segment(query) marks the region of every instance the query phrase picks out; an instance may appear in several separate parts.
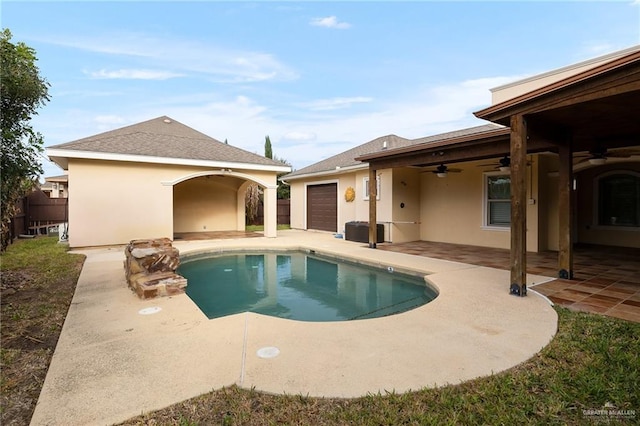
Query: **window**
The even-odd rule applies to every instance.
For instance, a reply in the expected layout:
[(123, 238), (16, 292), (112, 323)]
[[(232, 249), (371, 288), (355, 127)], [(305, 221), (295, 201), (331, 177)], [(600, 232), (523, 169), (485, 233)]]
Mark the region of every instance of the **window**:
[(510, 182), (510, 176), (506, 175), (485, 175), (486, 180), (485, 183), (485, 226), (506, 227), (510, 227), (511, 217)]
[[(363, 193), (365, 194), (363, 199), (365, 200), (369, 200), (369, 177), (365, 177), (364, 179), (363, 177)], [(376, 178), (376, 200), (380, 200), (381, 185), (380, 184), (380, 177), (379, 174)]]
[(640, 176), (635, 174), (617, 172), (617, 173), (604, 176), (600, 178), (597, 185), (598, 195), (598, 224), (608, 226), (631, 227), (640, 227)]

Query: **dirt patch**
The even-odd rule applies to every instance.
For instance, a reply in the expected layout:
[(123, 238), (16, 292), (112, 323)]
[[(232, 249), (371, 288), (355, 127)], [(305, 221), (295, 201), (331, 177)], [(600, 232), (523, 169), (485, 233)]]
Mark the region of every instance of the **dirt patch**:
[[(40, 259), (37, 250), (32, 250), (34, 264), (38, 267), (20, 267), (11, 270), (11, 253), (3, 254), (2, 269), (0, 276), (0, 315), (2, 319), (0, 361), (2, 376), (0, 383), (2, 412), (0, 418), (2, 425), (22, 425), (29, 424), (38, 398), (68, 310), (74, 293), (78, 277), (84, 260), (84, 256), (66, 254), (62, 249), (54, 259)], [(56, 263), (64, 259), (64, 268), (58, 268)], [(52, 262), (52, 266), (48, 266), (46, 262)]]

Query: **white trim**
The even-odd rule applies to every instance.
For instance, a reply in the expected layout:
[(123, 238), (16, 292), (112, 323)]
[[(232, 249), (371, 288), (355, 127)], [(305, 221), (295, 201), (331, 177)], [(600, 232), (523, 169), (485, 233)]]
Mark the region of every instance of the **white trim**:
[(239, 168), (252, 170), (282, 172), (287, 172), (291, 171), (291, 167), (287, 166), (280, 166), (233, 162), (175, 158), (152, 156), (124, 154), (109, 153), (85, 151), (53, 149), (47, 148), (46, 153), (48, 157), (54, 157), (101, 160), (111, 161), (134, 162), (194, 166), (217, 168)]
[(346, 173), (363, 169), (369, 169), (368, 163), (364, 163), (359, 165), (349, 166), (342, 167), (338, 166), (334, 169), (308, 173), (299, 175), (291, 176), (284, 176), (282, 177), (288, 181), (291, 180), (298, 180), (313, 177), (318, 177), (327, 176)]
[(253, 176), (248, 174), (243, 173), (235, 172), (229, 169), (222, 169), (218, 171), (207, 171), (194, 173), (180, 177), (171, 181), (162, 181), (160, 185), (167, 186), (173, 186), (182, 182), (195, 178), (206, 176), (218, 175), (239, 177), (240, 178), (257, 183), (259, 185), (264, 188), (269, 189), (277, 189), (278, 185), (270, 185), (266, 183), (261, 179), (257, 179)]
[(490, 172), (484, 172), (482, 175), (482, 216), (481, 229), (485, 230), (496, 231), (510, 231), (511, 229), (510, 224), (502, 226), (489, 224), (488, 215), (488, 176), (506, 176), (510, 177), (509, 173), (498, 171), (492, 171)]
[[(363, 178), (363, 200), (368, 202), (370, 198), (369, 193), (369, 177), (368, 175), (364, 177)], [(376, 175), (376, 200), (379, 201), (381, 197), (381, 174), (379, 173), (377, 174)]]

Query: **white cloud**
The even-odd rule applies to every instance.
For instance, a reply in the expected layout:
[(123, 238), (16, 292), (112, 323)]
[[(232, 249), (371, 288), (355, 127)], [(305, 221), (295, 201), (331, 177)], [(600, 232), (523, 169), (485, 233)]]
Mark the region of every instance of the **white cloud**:
[(94, 117), (93, 121), (100, 125), (117, 125), (126, 123), (126, 121), (123, 117), (115, 115), (100, 115), (95, 117)]
[(183, 76), (183, 74), (176, 73), (168, 71), (160, 71), (144, 69), (122, 69), (109, 71), (104, 69), (100, 69), (102, 70), (89, 72), (90, 71), (85, 71), (86, 74), (95, 79), (125, 79), (148, 80), (165, 80)]
[(312, 132), (292, 131), (284, 134), (281, 139), (284, 141), (291, 141), (302, 142), (313, 141), (317, 139), (317, 135)]
[(339, 22), (336, 16), (329, 16), (327, 17), (314, 18), (310, 21), (310, 25), (314, 26), (318, 26), (322, 27), (340, 29), (348, 29), (352, 25), (346, 22)]
[[(71, 121), (62, 117), (57, 121), (64, 122), (64, 138), (55, 143), (71, 141), (70, 133), (85, 137), (107, 130), (165, 115), (221, 141), (227, 140), (232, 145), (262, 155), (264, 151), (264, 136), (269, 135), (272, 142), (274, 154), (291, 162), (296, 170), (384, 135), (392, 134), (411, 139), (423, 137), (486, 123), (473, 117), (473, 112), (490, 105), (491, 97), (489, 89), (521, 78), (520, 76), (472, 79), (431, 88), (416, 89), (408, 96), (386, 97), (381, 101), (372, 100), (367, 103), (367, 111), (340, 110), (337, 114), (328, 114), (326, 110), (306, 111), (300, 118), (300, 107), (296, 104), (290, 111), (281, 105), (272, 105), (272, 98), (260, 99), (246, 95), (227, 98), (219, 93), (182, 93), (176, 96), (150, 100), (144, 104), (120, 105), (118, 110), (103, 114), (98, 123), (95, 116), (89, 116), (78, 110), (73, 126), (68, 125)], [(45, 109), (39, 119), (47, 119)]]
[(336, 97), (338, 98), (316, 100), (308, 103), (303, 104), (303, 106), (312, 110), (319, 111), (333, 110), (347, 108), (355, 104), (365, 103), (369, 103), (373, 101), (373, 98), (369, 97)]
[[(156, 67), (173, 69), (175, 74), (183, 75), (189, 73), (196, 73), (206, 75), (216, 82), (233, 83), (272, 80), (282, 81), (298, 79), (298, 75), (293, 69), (282, 63), (273, 55), (268, 53), (237, 49), (230, 49), (210, 43), (205, 43), (174, 38), (160, 38), (138, 33), (119, 33), (100, 36), (76, 38), (53, 38), (39, 41), (67, 47), (112, 56), (142, 60), (147, 66), (151, 64)], [(110, 78), (111, 72), (104, 71), (106, 78)]]
[(379, 103), (373, 101), (368, 104), (369, 112), (328, 115), (319, 110), (317, 114), (306, 115), (301, 119), (293, 118), (295, 114), (286, 114), (279, 110), (277, 116), (271, 108), (255, 99), (240, 97), (228, 103), (221, 100), (201, 106), (185, 108), (168, 106), (168, 115), (219, 140), (228, 139), (230, 144), (259, 154), (263, 153), (264, 136), (269, 134), (273, 145), (274, 154), (291, 162), (296, 170), (384, 135), (391, 134), (413, 139), (486, 123), (473, 117), (473, 112), (490, 105), (491, 97), (489, 89), (516, 80), (518, 76), (475, 79), (424, 90), (418, 90), (408, 98), (386, 99)]

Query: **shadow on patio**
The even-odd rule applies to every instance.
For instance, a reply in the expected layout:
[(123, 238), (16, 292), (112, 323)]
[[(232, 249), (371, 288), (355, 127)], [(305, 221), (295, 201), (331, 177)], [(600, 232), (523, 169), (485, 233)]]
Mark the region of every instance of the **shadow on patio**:
[[(640, 323), (640, 249), (590, 245), (576, 245), (574, 249), (574, 280), (558, 279), (531, 287), (556, 303), (571, 309), (602, 314)], [(510, 269), (510, 254), (508, 249), (500, 249), (444, 243), (418, 241), (398, 244), (388, 243), (378, 244), (379, 249), (502, 269)], [(527, 273), (557, 277), (558, 252), (527, 253)], [(505, 291), (508, 291), (508, 283), (505, 283)]]

